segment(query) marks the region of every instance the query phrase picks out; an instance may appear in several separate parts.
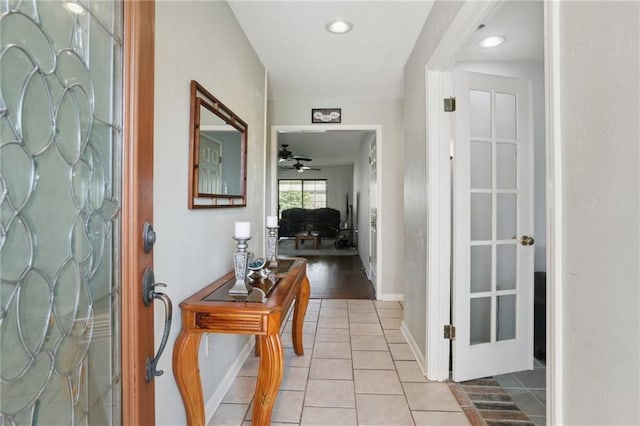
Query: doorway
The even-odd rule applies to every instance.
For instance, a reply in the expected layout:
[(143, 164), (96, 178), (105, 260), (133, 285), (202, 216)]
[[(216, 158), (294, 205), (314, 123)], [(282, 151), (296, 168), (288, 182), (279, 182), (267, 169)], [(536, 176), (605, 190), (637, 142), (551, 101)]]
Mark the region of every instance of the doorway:
[[(430, 194), (429, 226), (433, 236), (438, 234), (434, 228), (456, 229), (452, 217), (453, 211), (449, 202), (453, 189), (449, 178), (451, 169), (449, 155), (454, 150), (449, 142), (457, 136), (451, 122), (450, 114), (442, 112), (442, 99), (452, 96), (455, 87), (454, 72), (459, 71), (499, 75), (533, 80), (535, 153), (535, 235), (535, 270), (544, 272), (546, 268), (546, 210), (544, 206), (546, 193), (545, 162), (549, 160), (545, 155), (545, 113), (549, 105), (545, 98), (545, 78), (549, 77), (544, 65), (543, 21), (544, 11), (542, 2), (497, 2), (489, 4), (465, 7), (449, 30), (427, 66), (428, 121), (436, 124), (429, 127), (429, 140), (442, 142), (430, 144), (429, 166), (430, 182), (437, 190)], [(456, 308), (451, 291), (455, 292), (456, 283), (451, 281), (451, 274), (459, 273), (459, 268), (451, 265), (449, 256), (441, 255), (459, 249), (460, 240), (447, 238), (451, 245), (430, 241), (429, 264), (433, 266), (428, 275), (428, 293), (437, 296), (430, 299), (427, 309), (429, 313), (427, 328), (427, 375), (429, 379), (446, 380), (449, 376), (449, 343), (442, 339), (442, 324), (451, 324), (450, 307)], [(516, 29), (520, 24), (516, 21), (514, 7), (534, 8), (535, 12), (524, 12), (530, 22), (538, 22), (536, 31), (539, 35), (536, 58), (520, 58), (498, 60), (495, 54), (471, 52), (480, 38), (496, 28), (501, 28), (500, 19)], [(453, 326), (459, 327), (470, 328), (469, 317), (461, 324), (457, 324), (454, 316)], [(497, 272), (495, 263), (487, 272), (495, 278)], [(527, 292), (533, 293), (533, 268)], [(546, 399), (542, 398), (541, 414), (545, 414)], [(533, 311), (533, 306), (526, 306), (528, 310)], [(431, 283), (446, 283), (439, 286)], [(495, 320), (492, 326), (495, 331)]]
[[(380, 139), (380, 128), (376, 126), (323, 125), (319, 126), (272, 126), (271, 139), (271, 153), (267, 194), (267, 210), (278, 215), (280, 222), (280, 255), (303, 256), (309, 260), (309, 278), (313, 281), (313, 274), (317, 269), (316, 294), (312, 293), (311, 297), (336, 298), (374, 298), (379, 292), (377, 283), (372, 284), (381, 266), (375, 262), (379, 236), (371, 230), (372, 191), (376, 192), (372, 200), (377, 200), (378, 187), (371, 184), (371, 150)], [(319, 250), (297, 237), (296, 233), (319, 233)], [(301, 188), (303, 194), (298, 197), (288, 194), (282, 199), (284, 187), (289, 190)], [(344, 283), (344, 276), (361, 283), (357, 289), (348, 290), (349, 286)], [(326, 215), (339, 217), (336, 222), (332, 219), (331, 229), (325, 229)], [(347, 265), (344, 259), (336, 259), (345, 255), (357, 259), (356, 265), (351, 258)], [(313, 223), (311, 216), (318, 218), (318, 214), (322, 215), (321, 223)], [(330, 279), (325, 275), (332, 270), (336, 275)], [(293, 204), (303, 202), (304, 206), (292, 205), (290, 200), (296, 200)], [(306, 193), (302, 188), (311, 188)], [(344, 284), (336, 287), (339, 281)]]

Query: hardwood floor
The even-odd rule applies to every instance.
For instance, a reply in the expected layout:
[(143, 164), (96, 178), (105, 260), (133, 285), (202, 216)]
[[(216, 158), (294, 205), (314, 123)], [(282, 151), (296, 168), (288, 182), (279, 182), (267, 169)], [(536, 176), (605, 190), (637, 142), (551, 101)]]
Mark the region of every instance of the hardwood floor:
[(318, 299), (375, 299), (375, 292), (371, 283), (364, 272), (362, 263), (359, 256), (303, 256), (308, 259), (307, 272), (311, 287), (311, 298)]

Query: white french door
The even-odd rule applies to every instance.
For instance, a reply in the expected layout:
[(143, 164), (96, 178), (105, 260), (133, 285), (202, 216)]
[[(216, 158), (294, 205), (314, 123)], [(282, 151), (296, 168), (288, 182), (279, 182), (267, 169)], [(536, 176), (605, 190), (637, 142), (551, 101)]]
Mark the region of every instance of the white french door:
[(466, 72), (456, 72), (454, 78), (456, 99), (455, 128), (453, 232), (454, 251), (453, 260), (453, 323), (456, 327), (456, 336), (453, 342), (453, 380), (461, 381), (533, 368), (533, 237), (533, 153), (531, 87), (530, 82), (525, 80)]

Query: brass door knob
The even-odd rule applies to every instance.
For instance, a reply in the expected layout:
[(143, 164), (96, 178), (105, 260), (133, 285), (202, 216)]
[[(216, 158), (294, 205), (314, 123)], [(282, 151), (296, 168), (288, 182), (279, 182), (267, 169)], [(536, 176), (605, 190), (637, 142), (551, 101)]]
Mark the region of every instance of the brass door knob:
[(526, 246), (531, 246), (533, 245), (535, 241), (534, 238), (526, 235), (523, 235), (520, 240), (521, 245)]

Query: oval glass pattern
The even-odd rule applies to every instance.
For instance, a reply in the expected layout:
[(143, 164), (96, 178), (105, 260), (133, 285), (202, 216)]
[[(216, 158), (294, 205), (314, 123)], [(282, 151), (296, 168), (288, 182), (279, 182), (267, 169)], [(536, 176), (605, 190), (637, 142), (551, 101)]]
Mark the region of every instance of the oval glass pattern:
[(20, 287), (18, 298), (19, 302), (17, 315), (20, 322), (20, 331), (25, 348), (30, 354), (34, 355), (40, 351), (45, 341), (50, 324), (53, 304), (53, 292), (45, 276), (38, 271), (32, 269), (26, 274)]

